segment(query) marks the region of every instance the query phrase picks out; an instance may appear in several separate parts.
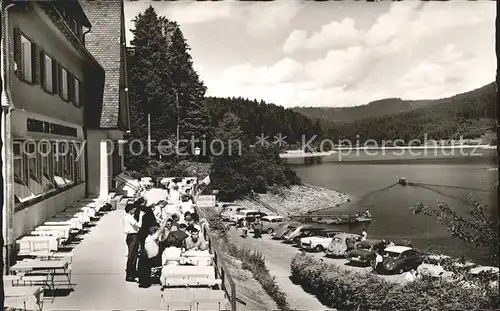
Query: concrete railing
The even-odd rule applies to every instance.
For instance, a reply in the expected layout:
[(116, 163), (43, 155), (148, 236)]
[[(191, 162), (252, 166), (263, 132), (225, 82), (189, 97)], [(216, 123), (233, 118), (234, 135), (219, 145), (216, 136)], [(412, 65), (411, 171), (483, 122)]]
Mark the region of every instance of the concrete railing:
[(201, 219), (205, 219), (208, 221), (202, 224), (202, 233), (204, 237), (209, 244), (210, 251), (214, 256), (214, 264), (216, 268), (216, 276), (222, 280), (222, 288), (228, 297), (230, 302), (232, 311), (236, 311), (237, 307), (236, 286), (232, 277), (231, 276), (229, 271), (224, 263), (224, 261), (221, 257), (222, 252), (218, 246), (213, 240), (211, 235), (209, 226), (208, 219), (205, 212), (200, 208), (196, 207), (196, 211), (200, 218)]

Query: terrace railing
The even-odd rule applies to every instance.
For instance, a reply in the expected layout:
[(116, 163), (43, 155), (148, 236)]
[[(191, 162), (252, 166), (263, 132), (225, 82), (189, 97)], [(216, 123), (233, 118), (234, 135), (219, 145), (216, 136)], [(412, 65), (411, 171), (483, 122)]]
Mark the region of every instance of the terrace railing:
[[(221, 257), (222, 252), (218, 245), (214, 240), (210, 233), (209, 224), (205, 222), (202, 227), (202, 233), (209, 245), (210, 252), (214, 255), (214, 264), (216, 268), (216, 276), (222, 280), (222, 288), (225, 292), (229, 299), (231, 306), (231, 311), (236, 311), (237, 309), (236, 286), (232, 277), (231, 276), (229, 271), (224, 263), (222, 256)], [(208, 219), (205, 212), (200, 208), (196, 207), (197, 212), (201, 219)]]

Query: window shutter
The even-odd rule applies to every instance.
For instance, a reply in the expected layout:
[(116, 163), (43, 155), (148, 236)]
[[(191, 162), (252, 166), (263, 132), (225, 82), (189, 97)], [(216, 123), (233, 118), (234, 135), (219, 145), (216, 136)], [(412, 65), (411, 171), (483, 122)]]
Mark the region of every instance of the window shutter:
[(59, 93), (58, 76), (58, 65), (57, 63), (53, 58), (52, 63), (52, 78), (53, 94), (57, 94)]
[(22, 60), (21, 39), (21, 34), (18, 28), (14, 28), (14, 60), (17, 65), (17, 69), (15, 73), (19, 78), (23, 78), (23, 64)]
[(57, 67), (58, 79), (57, 77), (58, 90), (59, 96), (63, 99), (64, 99), (63, 96), (62, 79), (62, 67), (58, 62)]
[(74, 103), (73, 96), (73, 76), (68, 70), (67, 75), (67, 87), (68, 97), (68, 101), (73, 101)]
[(79, 106), (82, 107), (83, 105), (83, 99), (84, 101), (83, 92), (84, 94), (83, 89), (83, 85), (82, 81), (79, 81)]
[(31, 43), (32, 61), (32, 84), (36, 84), (40, 83), (40, 55), (39, 48), (35, 43)]
[(46, 72), (45, 63), (45, 54), (43, 50), (41, 49), (40, 48), (39, 56), (40, 64), (39, 68), (40, 76), (40, 84), (43, 90), (44, 88), (45, 90), (45, 70)]

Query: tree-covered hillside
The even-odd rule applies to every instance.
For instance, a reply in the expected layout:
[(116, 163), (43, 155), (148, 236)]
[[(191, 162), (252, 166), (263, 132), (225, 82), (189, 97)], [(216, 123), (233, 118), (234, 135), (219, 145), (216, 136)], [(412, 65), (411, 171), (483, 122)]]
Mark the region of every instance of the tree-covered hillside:
[(333, 123), (327, 131), (329, 139), (345, 139), (356, 140), (358, 134), (360, 141), (371, 139), (378, 141), (402, 139), (407, 142), (413, 139), (423, 139), (426, 133), (428, 139), (458, 139), (461, 135), (465, 138), (476, 138), (487, 132), (491, 132), (495, 124), (496, 112), (496, 87), (493, 82), (483, 87), (470, 92), (459, 94), (449, 98), (436, 100), (426, 104), (420, 108), (416, 108), (406, 112), (383, 116), (362, 119), (347, 123)]
[(289, 109), (272, 104), (268, 104), (263, 101), (251, 100), (240, 98), (230, 98), (208, 97), (205, 100), (205, 104), (210, 116), (211, 127), (214, 128), (218, 127), (225, 114), (229, 112), (233, 114), (240, 119), (244, 139), (252, 143), (256, 141), (256, 137), (261, 135), (270, 136), (269, 141), (275, 140), (273, 136), (281, 134), (286, 142), (291, 144), (302, 141), (302, 134), (306, 137), (310, 137), (314, 135), (319, 135), (323, 132), (319, 121), (315, 121), (301, 114)]

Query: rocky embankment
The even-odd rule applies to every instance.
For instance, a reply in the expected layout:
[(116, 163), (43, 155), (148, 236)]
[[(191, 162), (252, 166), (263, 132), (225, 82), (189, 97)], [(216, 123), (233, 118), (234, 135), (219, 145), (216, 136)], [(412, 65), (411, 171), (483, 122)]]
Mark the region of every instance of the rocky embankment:
[[(280, 188), (265, 194), (258, 194), (259, 199), (263, 202), (269, 205), (276, 210), (282, 215), (295, 215), (333, 207), (349, 201), (349, 197), (345, 194), (337, 191), (309, 185), (304, 185), (300, 186), (293, 186), (289, 188)], [(238, 203), (250, 208), (261, 209), (262, 205), (257, 202), (249, 200), (243, 200), (238, 202)]]

